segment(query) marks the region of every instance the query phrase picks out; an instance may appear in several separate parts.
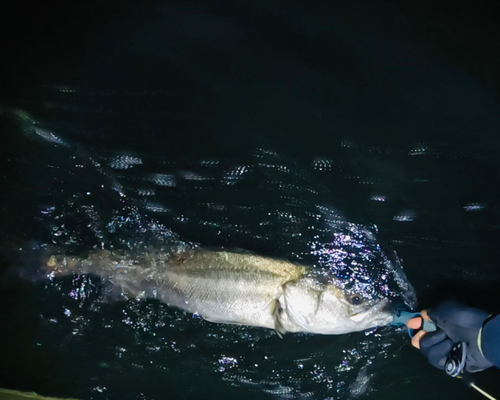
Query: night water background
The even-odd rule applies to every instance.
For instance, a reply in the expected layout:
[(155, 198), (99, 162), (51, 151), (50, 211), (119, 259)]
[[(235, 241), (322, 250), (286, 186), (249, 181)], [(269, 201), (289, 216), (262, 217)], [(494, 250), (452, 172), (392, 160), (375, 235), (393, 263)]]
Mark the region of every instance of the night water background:
[[(31, 250), (46, 243), (73, 253), (94, 247), (127, 246), (132, 248), (178, 240), (218, 246), (239, 247), (274, 256), (300, 259), (303, 249), (295, 235), (300, 226), (312, 238), (325, 233), (309, 219), (294, 218), (320, 205), (325, 215), (340, 213), (375, 230), (398, 253), (423, 308), (452, 295), (479, 307), (498, 312), (500, 215), (499, 202), (499, 30), (493, 22), (494, 7), (486, 2), (453, 2), (453, 6), (359, 1), (346, 3), (252, 2), (83, 3), (34, 8), (19, 4), (19, 17), (4, 25), (9, 44), (4, 50), (1, 128), (5, 151), (1, 193), (2, 327), (0, 387), (87, 399), (239, 398), (420, 398), (424, 387), (428, 398), (480, 398), (475, 393), (431, 367), (410, 345), (406, 333), (390, 328), (342, 336), (288, 335), (282, 340), (268, 330), (210, 324), (155, 302), (137, 301), (103, 302), (104, 289), (95, 277), (80, 277), (51, 282), (37, 274), (40, 253)], [(498, 396), (498, 369), (478, 374), (478, 383)]]

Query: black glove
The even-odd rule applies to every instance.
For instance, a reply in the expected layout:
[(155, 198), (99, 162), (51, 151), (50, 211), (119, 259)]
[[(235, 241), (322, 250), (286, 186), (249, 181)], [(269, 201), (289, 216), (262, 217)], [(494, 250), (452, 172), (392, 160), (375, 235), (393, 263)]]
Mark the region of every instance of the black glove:
[(471, 372), (481, 371), (494, 365), (483, 356), (478, 346), (478, 336), (485, 320), (490, 316), (487, 312), (477, 309), (467, 307), (455, 301), (447, 301), (428, 311), (428, 315), (436, 324), (439, 330), (425, 334), (420, 341), (420, 347), (421, 351), (429, 360), (432, 365), (440, 369), (444, 369), (447, 358), (453, 344), (459, 342), (466, 342), (466, 371)]

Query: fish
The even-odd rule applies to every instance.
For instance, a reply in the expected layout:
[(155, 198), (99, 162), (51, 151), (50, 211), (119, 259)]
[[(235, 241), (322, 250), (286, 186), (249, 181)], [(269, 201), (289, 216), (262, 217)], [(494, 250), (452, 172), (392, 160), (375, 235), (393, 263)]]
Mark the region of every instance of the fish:
[(363, 294), (346, 290), (334, 279), (319, 279), (314, 276), (313, 268), (284, 260), (260, 255), (243, 250), (207, 249), (199, 247), (172, 251), (150, 249), (140, 254), (122, 251), (94, 250), (83, 256), (51, 254), (43, 267), (44, 273), (53, 278), (71, 274), (94, 274), (119, 289), (121, 296), (125, 298), (153, 298), (169, 305), (200, 316), (208, 322), (242, 325), (273, 329), (280, 335), (299, 332), (329, 335), (344, 334), (387, 325), (392, 322), (393, 315), (387, 298), (365, 298)]

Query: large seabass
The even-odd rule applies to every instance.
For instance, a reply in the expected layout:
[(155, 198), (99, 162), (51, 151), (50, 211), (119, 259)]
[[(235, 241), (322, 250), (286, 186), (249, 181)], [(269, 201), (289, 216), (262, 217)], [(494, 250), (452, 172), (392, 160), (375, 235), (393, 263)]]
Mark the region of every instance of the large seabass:
[(125, 252), (94, 251), (83, 257), (51, 255), (44, 268), (52, 276), (76, 273), (94, 274), (111, 283), (126, 297), (150, 297), (192, 313), (197, 313), (207, 320), (216, 323), (238, 324), (275, 329), (278, 333), (295, 332), (305, 332), (321, 334), (341, 334), (389, 324), (393, 315), (388, 308), (388, 298), (365, 299), (362, 294), (346, 290), (332, 280), (321, 283), (313, 277), (309, 268), (282, 260), (265, 257), (243, 251), (210, 250), (199, 248), (185, 250), (166, 252), (150, 251), (137, 255)]

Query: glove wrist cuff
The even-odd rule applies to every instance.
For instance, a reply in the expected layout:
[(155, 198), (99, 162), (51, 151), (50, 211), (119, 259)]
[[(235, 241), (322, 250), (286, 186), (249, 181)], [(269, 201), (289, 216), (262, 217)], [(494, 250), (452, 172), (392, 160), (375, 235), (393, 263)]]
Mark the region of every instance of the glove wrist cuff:
[(482, 345), (482, 336), (483, 330), (487, 323), (489, 322), (497, 316), (498, 315), (492, 314), (490, 314), (483, 322), (478, 334), (477, 341), (477, 345), (481, 355), (486, 358), (483, 352)]

